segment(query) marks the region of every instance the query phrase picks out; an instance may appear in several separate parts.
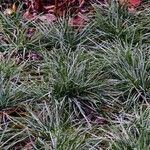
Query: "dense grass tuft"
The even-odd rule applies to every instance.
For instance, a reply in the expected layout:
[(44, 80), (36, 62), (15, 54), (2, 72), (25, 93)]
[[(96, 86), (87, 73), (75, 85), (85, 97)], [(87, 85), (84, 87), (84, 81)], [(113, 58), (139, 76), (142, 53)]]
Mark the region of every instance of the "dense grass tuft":
[(38, 19), (39, 16), (29, 21), (23, 19), (21, 13), (21, 5), (18, 11), (10, 16), (0, 12), (0, 149), (19, 149), (64, 150), (96, 150), (100, 149), (117, 150), (128, 150), (132, 149), (143, 150), (150, 150), (149, 117), (150, 87), (150, 31), (149, 27), (150, 23), (150, 13), (149, 9), (134, 14), (127, 11), (127, 9), (120, 6), (113, 2), (112, 4), (104, 5), (93, 5), (94, 11), (88, 24), (82, 28), (74, 28), (68, 25), (69, 16), (60, 17), (54, 22), (49, 24)]

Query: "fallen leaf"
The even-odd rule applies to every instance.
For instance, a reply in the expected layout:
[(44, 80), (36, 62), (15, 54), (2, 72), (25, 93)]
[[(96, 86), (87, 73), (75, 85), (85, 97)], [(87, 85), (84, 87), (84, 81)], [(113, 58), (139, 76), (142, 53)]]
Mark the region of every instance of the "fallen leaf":
[(26, 32), (26, 36), (27, 38), (31, 38), (34, 34), (36, 30), (36, 28), (30, 27), (32, 28), (28, 28)]
[(47, 14), (40, 16), (39, 19), (44, 22), (47, 23), (51, 23), (56, 20), (56, 19), (55, 15), (51, 14)]
[(137, 10), (134, 6), (130, 6), (129, 8), (128, 6), (128, 11), (131, 13), (136, 13), (137, 11)]
[(123, 6), (128, 4), (128, 0), (118, 0), (120, 5)]
[(28, 20), (30, 20), (34, 17), (33, 14), (30, 13), (28, 9), (23, 15), (23, 19)]
[(14, 12), (18, 11), (17, 10), (17, 7), (15, 2), (12, 6), (13, 13)]
[(7, 8), (4, 12), (5, 15), (11, 15), (15, 12), (10, 8)]
[(79, 2), (79, 7), (81, 8), (85, 2), (85, 0), (78, 0)]
[(51, 5), (47, 6), (44, 6), (44, 9), (49, 13), (54, 13), (55, 5)]
[(135, 7), (139, 6), (141, 4), (142, 0), (129, 0), (129, 4)]
[(86, 23), (87, 23), (89, 19), (85, 16), (80, 13), (77, 14), (77, 15), (69, 19), (69, 25), (73, 27), (84, 27)]
[(41, 56), (37, 53), (33, 52), (29, 52), (25, 54), (25, 59), (28, 60), (37, 61), (41, 59)]

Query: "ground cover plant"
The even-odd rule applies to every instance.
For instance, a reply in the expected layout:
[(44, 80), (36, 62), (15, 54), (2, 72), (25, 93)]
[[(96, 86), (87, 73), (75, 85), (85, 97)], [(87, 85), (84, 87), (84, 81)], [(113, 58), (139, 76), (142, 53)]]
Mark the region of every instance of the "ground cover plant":
[(149, 1), (145, 0), (130, 1), (86, 1), (82, 0), (58, 1), (39, 0), (6, 1), (2, 0), (0, 4), (0, 149), (9, 150), (134, 150), (150, 150), (150, 104), (150, 28), (150, 16)]

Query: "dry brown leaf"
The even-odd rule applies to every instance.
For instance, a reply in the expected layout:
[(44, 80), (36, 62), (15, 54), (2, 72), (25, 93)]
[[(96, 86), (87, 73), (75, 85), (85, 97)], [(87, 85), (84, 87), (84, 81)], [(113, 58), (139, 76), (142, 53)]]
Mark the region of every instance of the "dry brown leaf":
[(27, 10), (23, 15), (23, 19), (28, 20), (30, 20), (34, 17), (33, 14), (32, 14)]
[(54, 13), (55, 5), (51, 5), (47, 6), (44, 6), (44, 9), (49, 13)]
[(88, 17), (85, 16), (80, 13), (79, 12), (77, 16), (76, 14), (76, 16), (69, 19), (69, 25), (73, 27), (84, 27), (88, 21), (89, 20)]
[(44, 22), (47, 23), (51, 23), (55, 21), (56, 19), (55, 15), (51, 14), (47, 14), (40, 16), (39, 19)]
[(7, 8), (4, 12), (5, 15), (11, 15), (17, 11), (17, 8), (16, 3), (13, 3), (13, 4), (11, 8)]
[(4, 12), (5, 15), (11, 15), (15, 12), (10, 8), (7, 8)]
[(17, 7), (15, 2), (12, 6), (12, 9), (15, 13), (17, 11)]
[(128, 4), (128, 0), (118, 0), (120, 5), (123, 5), (121, 6), (126, 5)]

